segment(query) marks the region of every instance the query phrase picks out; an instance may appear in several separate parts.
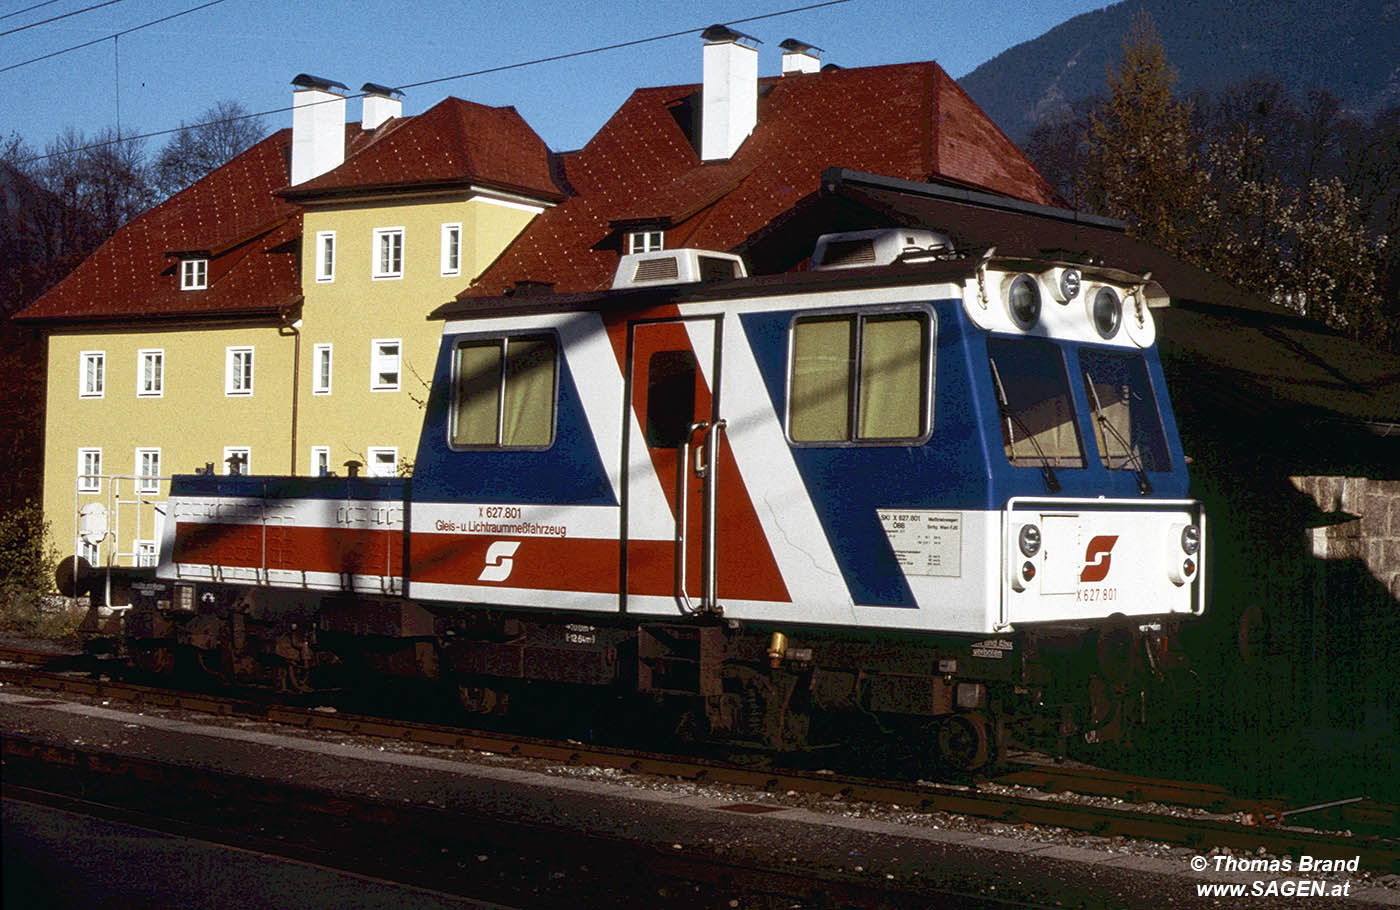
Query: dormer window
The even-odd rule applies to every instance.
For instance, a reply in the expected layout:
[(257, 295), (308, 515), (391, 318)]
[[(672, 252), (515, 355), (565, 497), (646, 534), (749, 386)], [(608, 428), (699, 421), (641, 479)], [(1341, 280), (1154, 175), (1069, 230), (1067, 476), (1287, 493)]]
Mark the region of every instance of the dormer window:
[(181, 262), (181, 290), (194, 290), (207, 288), (208, 259), (186, 259)]
[(650, 231), (639, 231), (626, 233), (627, 254), (634, 254), (660, 251), (664, 249), (664, 232), (657, 230)]

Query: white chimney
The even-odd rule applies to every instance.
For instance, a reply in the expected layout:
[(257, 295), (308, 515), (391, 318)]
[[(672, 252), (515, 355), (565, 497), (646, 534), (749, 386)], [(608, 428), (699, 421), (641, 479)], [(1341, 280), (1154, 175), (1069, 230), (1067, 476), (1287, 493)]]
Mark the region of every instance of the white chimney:
[(757, 48), (744, 42), (757, 42), (752, 38), (721, 25), (714, 25), (704, 30), (702, 106), (701, 139), (701, 158), (706, 161), (729, 159), (757, 124)]
[(781, 42), (780, 47), (784, 52), (782, 56), (782, 76), (808, 73), (816, 73), (820, 71), (820, 58), (819, 53), (823, 49), (792, 38), (788, 38)]
[(313, 179), (340, 165), (345, 156), (345, 98), (343, 93), (349, 90), (342, 83), (300, 73), (294, 80), (291, 186)]
[(362, 99), (362, 128), (368, 132), (376, 129), (387, 120), (402, 116), (402, 92), (390, 87), (366, 82), (360, 90), (364, 95)]

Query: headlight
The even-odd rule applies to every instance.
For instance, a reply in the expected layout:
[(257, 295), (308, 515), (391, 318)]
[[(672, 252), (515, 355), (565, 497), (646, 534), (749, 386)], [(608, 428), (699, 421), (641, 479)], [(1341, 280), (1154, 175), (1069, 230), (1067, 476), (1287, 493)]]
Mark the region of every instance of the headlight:
[(1018, 546), (1022, 554), (1028, 558), (1035, 556), (1039, 551), (1041, 544), (1041, 532), (1037, 525), (1027, 524), (1022, 526), (1018, 534)]
[(1027, 274), (1022, 274), (1015, 277), (1009, 286), (1007, 302), (1010, 315), (1017, 326), (1024, 330), (1032, 328), (1039, 318), (1041, 307), (1041, 299), (1039, 285), (1035, 278)]
[(1121, 322), (1122, 310), (1122, 304), (1118, 295), (1112, 288), (1102, 287), (1094, 295), (1091, 307), (1091, 316), (1095, 329), (1105, 339), (1113, 337), (1116, 333)]
[(1061, 271), (1058, 284), (1059, 296), (1062, 301), (1067, 302), (1073, 299), (1078, 295), (1080, 288), (1080, 272), (1076, 269), (1068, 268)]
[(1181, 547), (1183, 551), (1189, 555), (1193, 555), (1198, 552), (1200, 545), (1200, 530), (1198, 526), (1194, 525), (1188, 525), (1181, 531)]

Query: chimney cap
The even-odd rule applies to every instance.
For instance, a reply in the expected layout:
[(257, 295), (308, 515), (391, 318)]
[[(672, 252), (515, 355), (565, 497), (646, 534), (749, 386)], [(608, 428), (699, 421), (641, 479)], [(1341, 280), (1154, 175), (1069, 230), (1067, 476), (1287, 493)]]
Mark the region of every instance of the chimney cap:
[(399, 89), (369, 82), (365, 82), (361, 87), (360, 91), (367, 94), (391, 97), (395, 95), (402, 97), (404, 93)]
[(348, 92), (348, 87), (342, 83), (332, 80), (303, 73), (297, 75), (292, 81), (292, 85), (302, 88), (311, 88), (325, 90), (338, 89)]
[(734, 30), (723, 24), (713, 24), (704, 30), (701, 35), (702, 39), (709, 42), (729, 42), (750, 41), (756, 44), (763, 43), (758, 39), (741, 32)]
[(809, 51), (823, 51), (826, 49), (806, 43), (794, 38), (787, 38), (782, 41), (779, 46), (782, 50), (799, 53), (805, 53)]

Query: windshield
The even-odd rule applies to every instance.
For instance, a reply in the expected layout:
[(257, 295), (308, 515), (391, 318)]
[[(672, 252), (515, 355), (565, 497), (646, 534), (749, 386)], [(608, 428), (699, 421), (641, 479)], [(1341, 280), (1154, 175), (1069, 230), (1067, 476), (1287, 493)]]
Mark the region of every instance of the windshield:
[(1137, 353), (1088, 349), (1082, 349), (1079, 357), (1089, 407), (1095, 412), (1092, 424), (1102, 463), (1110, 470), (1166, 471), (1170, 469), (1170, 461), (1160, 415), (1153, 394), (1144, 357)]
[(1010, 463), (1017, 466), (1084, 467), (1085, 461), (1070, 395), (1068, 379), (1061, 350), (1057, 345), (1041, 339), (1023, 338), (1017, 339), (989, 338), (988, 348), (996, 394), (1002, 412), (1000, 422), (1005, 454)]

